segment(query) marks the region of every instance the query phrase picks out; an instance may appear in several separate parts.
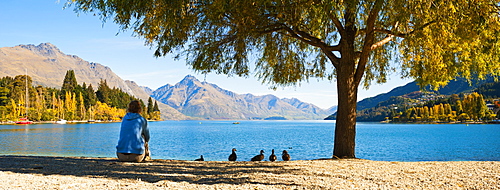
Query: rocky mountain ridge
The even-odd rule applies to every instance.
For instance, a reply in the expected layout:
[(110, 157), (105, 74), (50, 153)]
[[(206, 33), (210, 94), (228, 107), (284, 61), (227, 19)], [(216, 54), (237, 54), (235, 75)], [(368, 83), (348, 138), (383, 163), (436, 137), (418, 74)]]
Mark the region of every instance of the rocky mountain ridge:
[(101, 80), (106, 80), (109, 86), (120, 88), (123, 91), (132, 94), (132, 90), (126, 83), (126, 82), (113, 72), (109, 67), (96, 63), (86, 61), (75, 55), (66, 55), (55, 46), (49, 43), (42, 43), (38, 45), (20, 45), (13, 47), (6, 47), (0, 48), (0, 63), (3, 69), (0, 70), (0, 76), (10, 76), (23, 75), (27, 72), (32, 77), (35, 84), (49, 87), (60, 88), (65, 74), (67, 70), (74, 70), (78, 81), (88, 83), (96, 88)]
[(159, 88), (152, 93), (152, 97), (188, 116), (204, 119), (264, 119), (272, 117), (280, 117), (288, 119), (321, 119), (328, 115), (329, 112), (309, 103), (302, 102), (297, 99), (281, 99), (273, 95), (256, 96), (251, 94), (238, 94), (221, 88), (214, 84), (200, 81), (193, 76), (187, 75), (185, 78), (175, 85), (168, 84)]

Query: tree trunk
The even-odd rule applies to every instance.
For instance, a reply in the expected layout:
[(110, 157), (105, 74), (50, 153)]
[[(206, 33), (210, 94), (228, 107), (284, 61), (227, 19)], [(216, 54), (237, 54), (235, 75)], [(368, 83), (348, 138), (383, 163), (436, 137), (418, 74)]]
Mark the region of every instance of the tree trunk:
[(354, 73), (355, 73), (354, 60), (353, 56), (346, 56), (341, 59), (348, 62), (341, 63), (337, 69), (337, 82), (338, 106), (335, 131), (333, 157), (344, 158), (355, 158), (355, 147), (356, 125), (356, 115), (357, 97), (358, 83), (356, 83)]
[(336, 69), (337, 82), (338, 104), (335, 132), (334, 143), (333, 157), (344, 158), (355, 158), (356, 117), (357, 94), (359, 82), (364, 72), (364, 65), (358, 65), (360, 58), (356, 56), (355, 40), (357, 32), (356, 23), (356, 15), (355, 11), (357, 2), (352, 1), (348, 1), (347, 5), (348, 7), (344, 14), (345, 24), (341, 33), (340, 45), (340, 58), (336, 60), (331, 60)]

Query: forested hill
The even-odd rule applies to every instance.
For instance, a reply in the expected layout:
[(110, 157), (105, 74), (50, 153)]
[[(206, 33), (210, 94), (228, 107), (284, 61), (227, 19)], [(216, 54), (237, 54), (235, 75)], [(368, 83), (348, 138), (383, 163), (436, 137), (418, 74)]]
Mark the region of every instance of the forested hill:
[[(458, 105), (457, 100), (462, 98), (462, 101), (469, 101), (466, 95), (475, 92), (478, 94), (468, 98), (482, 99), (474, 101), (480, 102), (481, 106), (486, 106), (486, 102), (494, 103), (493, 99), (500, 97), (500, 84), (490, 77), (485, 80), (479, 81), (473, 81), (469, 82), (462, 78), (452, 81), (446, 86), (436, 91), (431, 90), (427, 88), (422, 91), (415, 81), (393, 89), (387, 93), (380, 94), (374, 97), (364, 99), (358, 102), (358, 106), (357, 121), (380, 121), (397, 116), (399, 118), (398, 114), (402, 114), (409, 120), (408, 116), (415, 112), (420, 114), (420, 111), (415, 111), (403, 114), (412, 108), (429, 109), (433, 108), (437, 109), (446, 106), (450, 106), (450, 110), (457, 111), (453, 114), (458, 114), (461, 110), (456, 107), (461, 107), (466, 105)], [(467, 118), (467, 116), (454, 115), (452, 119), (463, 118)], [(336, 119), (334, 113), (325, 119)], [(473, 113), (467, 113), (470, 117)], [(420, 115), (415, 117), (420, 119)], [(484, 97), (485, 101), (482, 101)]]
[(407, 94), (411, 92), (418, 91), (420, 90), (418, 85), (414, 82), (411, 82), (403, 86), (397, 87), (386, 93), (384, 93), (377, 95), (373, 97), (366, 98), (358, 102), (357, 106), (357, 110), (363, 110), (363, 109), (375, 107), (378, 103), (385, 101), (394, 96), (401, 96)]
[[(368, 108), (372, 108), (376, 106), (381, 102), (387, 101), (392, 97), (402, 96), (413, 92), (421, 90), (415, 81), (402, 86), (397, 87), (386, 93), (383, 93), (370, 98), (366, 98), (358, 102), (357, 106), (357, 110), (363, 110)], [(464, 93), (470, 92), (472, 91), (481, 85), (489, 82), (493, 82), (493, 78), (489, 78), (483, 81), (472, 81), (470, 85), (464, 78), (458, 78), (458, 79), (450, 81), (448, 85), (439, 89), (439, 90), (435, 91), (436, 94), (444, 95), (448, 95)], [(435, 92), (428, 88), (424, 90), (426, 91)]]

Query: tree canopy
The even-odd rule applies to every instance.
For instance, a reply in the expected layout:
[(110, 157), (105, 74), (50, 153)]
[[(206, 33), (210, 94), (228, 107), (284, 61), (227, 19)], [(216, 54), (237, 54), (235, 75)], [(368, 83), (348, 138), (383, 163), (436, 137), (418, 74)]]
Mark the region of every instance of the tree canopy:
[(420, 85), (432, 85), (438, 88), (458, 76), (469, 78), (483, 78), (488, 74), (500, 75), (499, 52), (499, 33), (500, 29), (498, 0), (452, 0), (448, 1), (436, 0), (403, 1), (395, 0), (333, 0), (329, 1), (315, 0), (290, 0), (286, 1), (264, 0), (147, 0), (131, 2), (126, 0), (69, 0), (68, 6), (73, 6), (77, 12), (89, 12), (99, 15), (103, 21), (111, 20), (121, 26), (123, 30), (131, 30), (139, 37), (144, 39), (146, 44), (156, 49), (155, 56), (164, 56), (173, 53), (178, 57), (186, 57), (188, 66), (203, 73), (214, 72), (220, 74), (244, 76), (254, 75), (274, 87), (280, 86), (295, 85), (313, 78), (319, 78), (336, 81), (338, 94), (338, 107), (334, 148), (334, 157), (354, 157), (357, 90), (361, 82), (366, 88), (373, 82), (384, 83), (389, 72), (399, 71), (402, 76), (416, 79)]
[(68, 70), (66, 73), (61, 89), (64, 95), (65, 92), (72, 92), (78, 85), (76, 78), (76, 76), (74, 72), (74, 70)]

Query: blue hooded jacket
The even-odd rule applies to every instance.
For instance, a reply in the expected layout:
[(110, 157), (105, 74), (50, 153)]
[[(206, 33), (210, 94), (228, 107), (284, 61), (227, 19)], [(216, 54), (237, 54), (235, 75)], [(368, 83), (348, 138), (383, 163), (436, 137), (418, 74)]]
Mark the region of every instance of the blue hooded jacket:
[(145, 150), (145, 142), (149, 142), (150, 137), (149, 130), (147, 126), (147, 120), (143, 118), (140, 114), (136, 113), (132, 113), (128, 112), (124, 117), (121, 124), (120, 135), (119, 141), (116, 147), (118, 153), (127, 153), (140, 154), (144, 154)]

